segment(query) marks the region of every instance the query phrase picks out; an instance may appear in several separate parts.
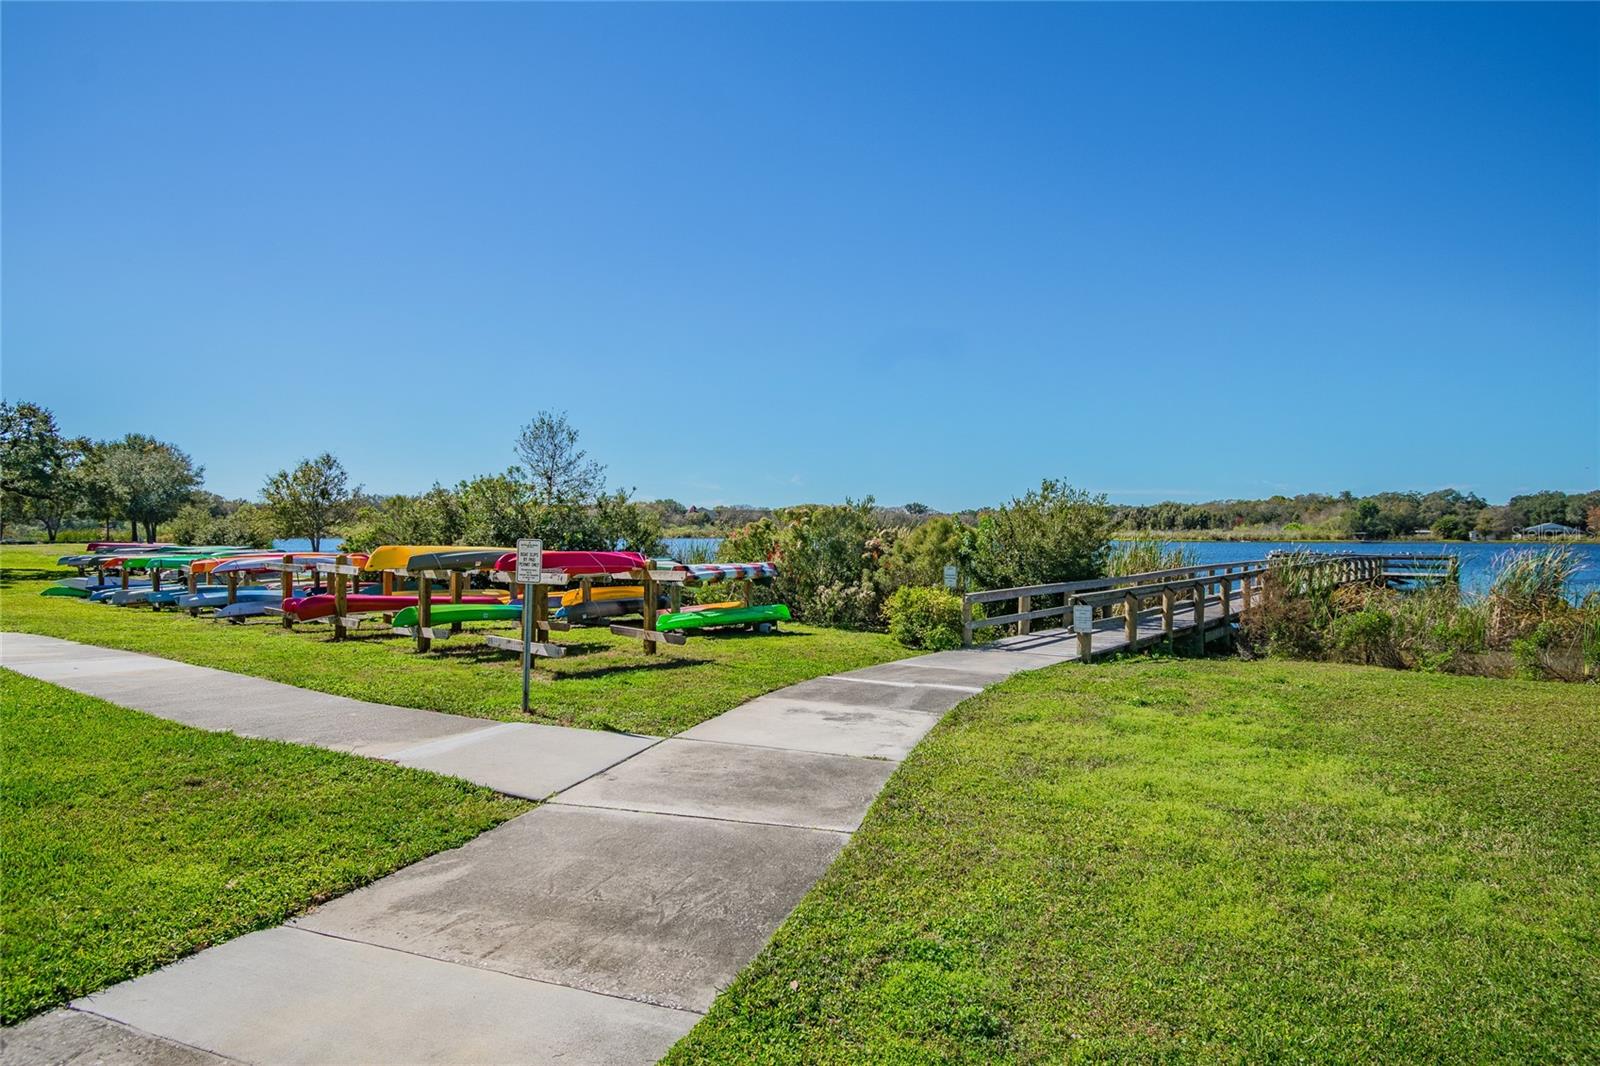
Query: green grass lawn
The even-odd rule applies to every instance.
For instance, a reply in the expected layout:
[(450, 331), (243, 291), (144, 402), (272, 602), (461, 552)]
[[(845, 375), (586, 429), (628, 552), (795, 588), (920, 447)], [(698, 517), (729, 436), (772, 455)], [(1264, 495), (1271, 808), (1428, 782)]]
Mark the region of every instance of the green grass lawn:
[[(364, 631), (335, 645), (328, 625), (306, 625), (292, 631), (265, 617), (240, 626), (189, 617), (186, 612), (114, 607), (73, 599), (38, 596), (54, 579), (72, 573), (53, 561), (75, 549), (67, 545), (0, 548), (0, 629), (48, 635), (242, 673), (363, 700), (509, 720), (520, 720), (520, 659), (514, 654), (490, 650), (471, 634), (435, 643), (435, 651), (419, 656), (410, 641), (384, 630)], [(646, 657), (637, 640), (615, 636), (603, 627), (573, 629), (554, 638), (569, 649), (566, 658), (538, 661), (532, 700), (538, 718), (552, 723), (662, 735), (678, 732), (762, 694), (809, 678), (884, 662), (912, 654), (885, 635), (785, 624), (777, 635), (734, 634), (691, 636), (687, 644)], [(516, 635), (515, 625), (495, 631)]]
[(898, 770), (852, 843), (767, 947), (669, 1057), (670, 1062), (1302, 1061), (1591, 1062), (1600, 1060), (1600, 707), (1596, 687), (1451, 677), (1315, 664), (1137, 660), (1092, 667), (1067, 666), (1018, 677), (954, 710)]
[(533, 806), (461, 781), (349, 755), (188, 728), (0, 669), (0, 1017), (6, 1024), (242, 933), (277, 924), (306, 907), (467, 839)]

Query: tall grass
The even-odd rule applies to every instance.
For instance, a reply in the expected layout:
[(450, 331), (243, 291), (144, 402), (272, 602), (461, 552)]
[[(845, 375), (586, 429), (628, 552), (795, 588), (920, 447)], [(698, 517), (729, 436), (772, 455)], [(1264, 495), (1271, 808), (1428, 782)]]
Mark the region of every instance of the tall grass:
[(1157, 538), (1135, 534), (1115, 541), (1108, 552), (1105, 571), (1106, 576), (1117, 577), (1194, 566), (1197, 562), (1197, 554), (1192, 550), (1176, 545), (1169, 545)]
[(1496, 676), (1513, 675), (1578, 681), (1600, 677), (1600, 593), (1591, 592), (1581, 603), (1572, 603), (1565, 592), (1582, 563), (1569, 547), (1512, 550), (1497, 558), (1489, 592), (1478, 600), (1463, 600), (1452, 581), (1405, 593), (1379, 585), (1335, 585), (1331, 568), (1317, 566), (1314, 556), (1299, 552), (1275, 559), (1258, 605), (1246, 614), (1243, 627), (1247, 646), (1266, 646), (1273, 654)]

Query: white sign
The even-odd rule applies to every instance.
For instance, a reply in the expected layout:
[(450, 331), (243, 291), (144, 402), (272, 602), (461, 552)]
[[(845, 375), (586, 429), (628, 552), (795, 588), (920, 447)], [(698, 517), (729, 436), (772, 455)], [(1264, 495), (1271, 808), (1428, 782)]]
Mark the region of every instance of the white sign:
[(952, 589), (956, 588), (958, 580), (958, 569), (956, 565), (952, 564), (944, 567), (943, 573), (944, 583), (947, 588)]
[(516, 583), (526, 585), (540, 582), (542, 572), (542, 539), (519, 539), (516, 546), (517, 552), (517, 562), (515, 576)]
[(1072, 609), (1073, 623), (1073, 629), (1077, 632), (1083, 633), (1090, 632), (1093, 627), (1093, 606), (1084, 604), (1074, 604)]

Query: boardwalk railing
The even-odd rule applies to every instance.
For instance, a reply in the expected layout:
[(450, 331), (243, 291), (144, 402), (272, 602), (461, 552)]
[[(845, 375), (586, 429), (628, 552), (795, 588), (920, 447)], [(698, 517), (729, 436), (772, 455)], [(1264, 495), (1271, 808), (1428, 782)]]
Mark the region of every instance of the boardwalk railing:
[[(971, 646), (975, 630), (1014, 625), (1019, 635), (1031, 632), (1035, 620), (1054, 619), (1077, 636), (1081, 658), (1089, 659), (1094, 621), (1119, 612), (1123, 615), (1126, 642), (1118, 647), (1133, 647), (1171, 637), (1175, 611), (1187, 603), (1186, 627), (1205, 632), (1208, 608), (1217, 608), (1217, 622), (1226, 621), (1257, 599), (1262, 580), (1280, 560), (1267, 558), (1160, 570), (1131, 575), (980, 591), (964, 594), (962, 608), (963, 645)], [(1299, 561), (1327, 570), (1323, 576), (1339, 584), (1356, 583), (1410, 586), (1457, 578), (1456, 558), (1448, 555), (1375, 555), (1352, 553), (1306, 553)], [(1140, 615), (1158, 605), (1162, 622), (1160, 633), (1139, 637)], [(1015, 611), (975, 619), (975, 604), (1015, 603)], [(1061, 602), (1034, 608), (1035, 600), (1059, 597)]]

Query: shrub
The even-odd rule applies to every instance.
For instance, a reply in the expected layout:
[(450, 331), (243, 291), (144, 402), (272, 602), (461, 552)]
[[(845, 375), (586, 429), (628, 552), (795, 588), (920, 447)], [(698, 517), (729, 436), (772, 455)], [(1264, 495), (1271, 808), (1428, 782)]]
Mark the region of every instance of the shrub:
[(1373, 606), (1335, 617), (1330, 628), (1330, 637), (1334, 656), (1343, 661), (1372, 665), (1397, 666), (1402, 663), (1395, 642), (1395, 621), (1392, 615), (1380, 607)]
[(1039, 488), (982, 517), (967, 546), (970, 568), (983, 588), (1001, 588), (1084, 579), (1103, 575), (1110, 542), (1111, 512), (1104, 497), (1076, 489), (1061, 481), (1045, 479)]
[(891, 635), (906, 647), (945, 650), (960, 647), (962, 638), (961, 597), (939, 587), (901, 586), (888, 600), (885, 609)]

